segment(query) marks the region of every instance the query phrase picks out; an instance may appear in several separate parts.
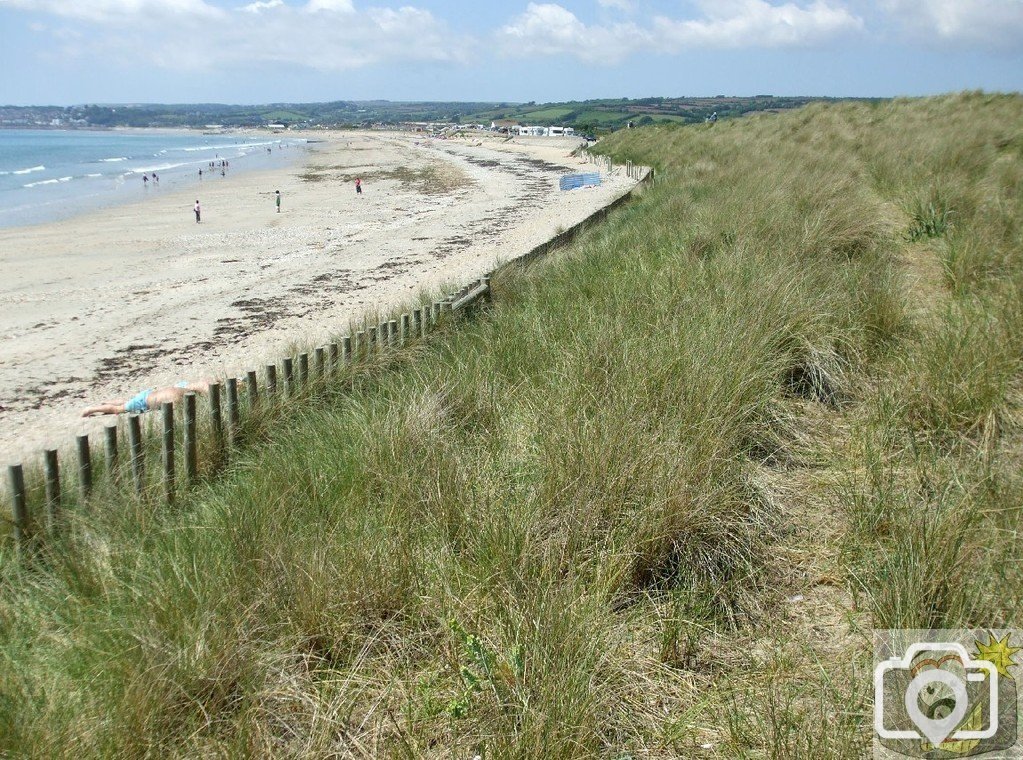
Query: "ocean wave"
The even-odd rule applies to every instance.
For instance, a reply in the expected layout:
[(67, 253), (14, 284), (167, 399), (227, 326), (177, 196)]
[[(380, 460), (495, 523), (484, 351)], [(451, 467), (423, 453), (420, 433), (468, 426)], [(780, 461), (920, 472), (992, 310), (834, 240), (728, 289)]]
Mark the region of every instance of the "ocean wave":
[(95, 178), (105, 176), (101, 173), (91, 173), (84, 175), (87, 177), (91, 178)]
[(165, 163), (144, 167), (137, 167), (125, 173), (123, 176), (127, 176), (138, 173), (147, 174), (154, 172), (168, 171), (177, 168), (187, 165), (184, 163)]
[(19, 170), (14, 170), (10, 172), (2, 172), (5, 174), (23, 175), (31, 173), (40, 171), (44, 171), (46, 167), (42, 165), (37, 166)]
[(242, 143), (237, 143), (214, 145), (198, 146), (178, 148), (173, 150), (179, 150), (187, 152), (193, 152), (206, 150), (207, 151), (211, 150), (220, 151), (238, 148), (253, 147), (258, 147), (276, 144), (280, 141), (278, 140)]
[(118, 157), (114, 158), (107, 158), (99, 159), (99, 161), (104, 162), (120, 162), (128, 160), (129, 157)]
[(72, 176), (66, 176), (58, 178), (53, 178), (24, 184), (23, 187), (28, 188), (52, 184), (64, 183), (72, 181), (75, 178)]

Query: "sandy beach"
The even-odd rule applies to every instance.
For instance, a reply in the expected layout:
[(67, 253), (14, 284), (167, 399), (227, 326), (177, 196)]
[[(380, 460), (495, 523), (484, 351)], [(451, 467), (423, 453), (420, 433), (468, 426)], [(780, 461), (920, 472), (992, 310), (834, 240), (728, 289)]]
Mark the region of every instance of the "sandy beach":
[[(0, 453), (5, 463), (33, 459), (43, 447), (68, 448), (77, 434), (97, 431), (112, 418), (81, 419), (81, 407), (103, 399), (129, 396), (141, 389), (199, 377), (235, 375), (276, 360), (297, 345), (316, 345), (366, 315), (408, 302), (421, 291), (461, 285), (537, 245), (627, 191), (635, 183), (618, 170), (598, 187), (560, 192), (557, 178), (586, 164), (569, 154), (579, 140), (553, 138), (432, 140), (419, 136), (369, 132), (307, 135), (315, 140), (302, 160), (289, 168), (196, 179), (194, 189), (148, 194), (144, 200), (52, 224), (0, 230)], [(197, 197), (202, 205), (202, 224), (196, 224), (192, 208)], [(355, 195), (354, 177), (363, 179), (364, 194)], [(281, 212), (275, 210), (274, 190), (282, 192)]]

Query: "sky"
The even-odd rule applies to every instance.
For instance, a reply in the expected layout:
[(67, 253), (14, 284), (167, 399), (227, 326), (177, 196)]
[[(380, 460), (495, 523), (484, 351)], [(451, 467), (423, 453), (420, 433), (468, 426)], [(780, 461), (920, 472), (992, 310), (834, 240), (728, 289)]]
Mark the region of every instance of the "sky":
[(67, 105), (91, 103), (213, 103), (250, 104), (347, 100), (544, 102), (597, 98), (736, 95), (915, 96), (970, 89), (1003, 92), (1023, 90), (1023, 0), (559, 0), (553, 3), (506, 0), (83, 0), (0, 0), (0, 105)]

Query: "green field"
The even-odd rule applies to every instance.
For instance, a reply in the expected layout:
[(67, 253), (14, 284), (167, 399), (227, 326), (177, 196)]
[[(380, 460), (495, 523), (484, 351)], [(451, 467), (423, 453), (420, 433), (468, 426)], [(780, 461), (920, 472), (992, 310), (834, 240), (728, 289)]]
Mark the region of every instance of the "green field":
[(87, 508), (69, 507), (65, 534), (22, 560), (5, 544), (0, 560), (0, 757), (124, 757), (843, 758), (871, 756), (872, 628), (1017, 627), (1023, 622), (1021, 365), (1023, 354), (1023, 97), (968, 94), (871, 104), (814, 105), (789, 113), (692, 126), (661, 125), (618, 132), (598, 144), (618, 165), (627, 159), (657, 167), (657, 183), (563, 251), (494, 281), (495, 305), (479, 317), (352, 370), (287, 407), (246, 421), (247, 445), (224, 474), (167, 507), (106, 490)]
[(555, 123), (569, 114), (573, 113), (573, 108), (550, 108), (533, 111), (527, 111), (521, 114), (520, 118), (526, 121), (549, 122)]
[(594, 124), (602, 126), (607, 126), (628, 120), (633, 114), (625, 111), (583, 110), (578, 113), (575, 122), (585, 124)]

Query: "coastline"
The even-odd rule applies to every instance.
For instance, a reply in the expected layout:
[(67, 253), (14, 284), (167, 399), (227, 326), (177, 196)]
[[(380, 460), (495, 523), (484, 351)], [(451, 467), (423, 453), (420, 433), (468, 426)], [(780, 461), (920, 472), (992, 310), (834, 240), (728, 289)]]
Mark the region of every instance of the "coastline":
[[(217, 158), (229, 159), (232, 174), (293, 165), (304, 149), (304, 138), (274, 134), (254, 129), (240, 129), (210, 135), (195, 129), (117, 127), (106, 129), (55, 128), (48, 129), (12, 129), (14, 146), (3, 141), (4, 134), (0, 131), (0, 148), (7, 146), (17, 155), (20, 141), (31, 143), (46, 133), (59, 133), (65, 140), (54, 147), (59, 158), (53, 163), (46, 154), (26, 155), (21, 163), (4, 162), (8, 169), (0, 173), (0, 194), (3, 202), (0, 206), (0, 230), (46, 225), (137, 202), (153, 194), (187, 187), (195, 181), (199, 169), (207, 170), (207, 162)], [(141, 177), (158, 172), (161, 183), (144, 183)], [(287, 150), (274, 149), (270, 154), (262, 149), (286, 144)], [(75, 142), (78, 135), (87, 136), (84, 142)], [(97, 142), (112, 138), (116, 143)], [(98, 158), (104, 154), (118, 158)]]
[[(418, 294), (479, 277), (500, 262), (525, 252), (627, 191), (635, 183), (618, 174), (597, 188), (561, 193), (556, 178), (583, 165), (568, 154), (577, 141), (434, 140), (397, 133), (315, 133), (299, 164), (272, 170), (240, 173), (91, 214), (42, 225), (0, 230), (0, 264), (8, 274), (0, 293), (0, 450), (7, 461), (34, 457), (42, 446), (68, 447), (76, 434), (97, 431), (112, 418), (84, 420), (76, 416), (86, 403), (131, 395), (141, 388), (204, 376), (229, 376), (273, 361), (296, 346), (321, 342), (367, 314), (413, 300)], [(203, 207), (203, 222), (196, 225), (191, 209), (197, 195)], [(350, 180), (361, 175), (366, 191), (357, 197)], [(273, 206), (277, 188), (283, 197), (281, 214)]]

